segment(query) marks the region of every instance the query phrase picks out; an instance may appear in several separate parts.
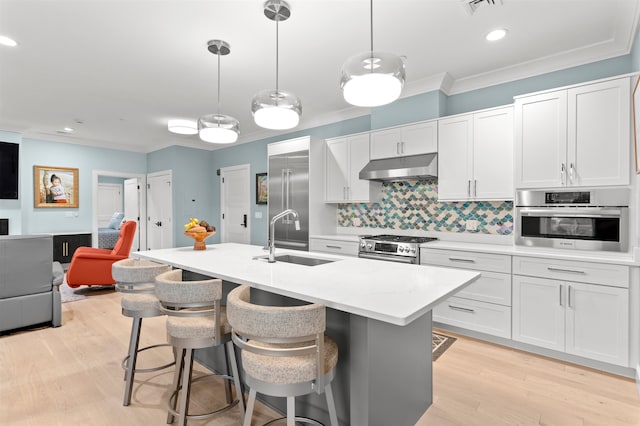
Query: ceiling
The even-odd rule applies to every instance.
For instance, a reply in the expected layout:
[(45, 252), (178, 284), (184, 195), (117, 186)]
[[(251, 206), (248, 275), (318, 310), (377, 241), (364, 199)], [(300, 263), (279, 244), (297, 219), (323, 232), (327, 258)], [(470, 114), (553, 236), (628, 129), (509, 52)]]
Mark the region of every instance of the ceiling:
[[(23, 137), (144, 152), (175, 145), (207, 149), (224, 147), (203, 142), (196, 136), (175, 135), (167, 131), (167, 119), (176, 118), (194, 119), (217, 110), (217, 57), (206, 50), (207, 40), (222, 39), (231, 45), (231, 54), (221, 58), (221, 112), (239, 119), (241, 131), (239, 144), (279, 134), (255, 126), (250, 109), (252, 95), (263, 89), (275, 89), (275, 24), (263, 15), (263, 0), (0, 0), (0, 34), (12, 37), (19, 43), (15, 48), (0, 46), (0, 129), (22, 133)], [(402, 97), (441, 88), (448, 95), (630, 53), (637, 23), (640, 0), (495, 0), (495, 5), (483, 3), (470, 15), (462, 0), (374, 0), (374, 48), (406, 57), (407, 80)], [(350, 56), (369, 49), (369, 0), (289, 0), (292, 17), (279, 25), (279, 87), (300, 96), (304, 108), (299, 130), (370, 113), (367, 109), (352, 107), (343, 100), (339, 86), (340, 65)], [(508, 29), (507, 37), (500, 42), (487, 42), (484, 37), (489, 30), (499, 27)], [(59, 133), (66, 126), (76, 129), (72, 134)]]

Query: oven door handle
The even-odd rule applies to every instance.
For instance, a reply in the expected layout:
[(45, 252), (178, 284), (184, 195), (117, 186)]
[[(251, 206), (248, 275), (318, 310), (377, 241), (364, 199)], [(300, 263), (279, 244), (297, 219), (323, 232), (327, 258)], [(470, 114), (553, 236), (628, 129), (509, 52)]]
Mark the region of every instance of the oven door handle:
[(622, 211), (619, 209), (596, 209), (582, 208), (574, 210), (571, 208), (564, 208), (555, 210), (543, 209), (520, 209), (520, 216), (538, 216), (561, 217), (565, 216), (590, 218), (597, 217), (618, 217), (622, 215)]
[(382, 260), (398, 262), (406, 263), (410, 264), (414, 262), (415, 258), (411, 257), (391, 256), (379, 255), (363, 253), (359, 253), (357, 257), (376, 260)]

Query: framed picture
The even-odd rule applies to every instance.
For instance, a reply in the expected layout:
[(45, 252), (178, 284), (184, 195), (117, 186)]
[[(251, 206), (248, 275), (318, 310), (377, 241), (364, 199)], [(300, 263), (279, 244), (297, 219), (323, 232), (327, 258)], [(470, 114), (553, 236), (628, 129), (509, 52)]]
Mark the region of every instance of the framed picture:
[(256, 204), (267, 204), (268, 196), (268, 180), (267, 173), (257, 173), (256, 176)]
[(34, 165), (34, 208), (78, 208), (79, 203), (78, 196), (78, 168), (68, 168), (45, 166)]
[(633, 113), (634, 135), (633, 133), (634, 141), (634, 154), (635, 162), (636, 174), (640, 174), (640, 155), (639, 151), (640, 135), (640, 89), (639, 91), (640, 76), (636, 81), (633, 91), (632, 100)]

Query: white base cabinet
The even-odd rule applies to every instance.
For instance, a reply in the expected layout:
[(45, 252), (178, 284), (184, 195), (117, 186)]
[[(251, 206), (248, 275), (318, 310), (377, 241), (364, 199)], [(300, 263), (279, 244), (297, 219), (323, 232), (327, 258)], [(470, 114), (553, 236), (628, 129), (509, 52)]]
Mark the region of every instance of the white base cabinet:
[[(554, 261), (514, 256), (513, 277), (513, 340), (617, 365), (628, 367), (629, 358), (629, 270), (626, 266), (591, 264), (572, 261)], [(538, 276), (517, 275), (520, 273), (532, 273)], [(610, 270), (609, 275), (602, 274), (602, 270)]]
[(466, 252), (451, 250), (421, 249), (421, 264), (459, 268), (468, 270), (481, 271), (482, 275), (476, 281), (459, 291), (452, 297), (437, 305), (433, 310), (433, 321), (509, 339), (511, 338), (511, 256), (491, 254)]
[(331, 238), (318, 238), (314, 237), (310, 239), (310, 251), (315, 252), (320, 252), (344, 255), (349, 256), (358, 256), (359, 242), (355, 241), (340, 240)]

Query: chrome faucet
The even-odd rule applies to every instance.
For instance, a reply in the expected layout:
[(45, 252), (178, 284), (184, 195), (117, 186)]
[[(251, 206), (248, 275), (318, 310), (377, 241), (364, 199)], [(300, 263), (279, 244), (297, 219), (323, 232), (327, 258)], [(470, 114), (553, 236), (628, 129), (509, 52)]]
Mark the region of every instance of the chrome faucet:
[(268, 244), (269, 252), (268, 263), (275, 263), (275, 225), (276, 221), (289, 215), (292, 215), (294, 219), (295, 229), (300, 230), (299, 214), (296, 210), (292, 209), (288, 209), (277, 214), (271, 219), (269, 229)]

